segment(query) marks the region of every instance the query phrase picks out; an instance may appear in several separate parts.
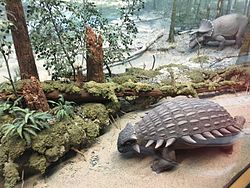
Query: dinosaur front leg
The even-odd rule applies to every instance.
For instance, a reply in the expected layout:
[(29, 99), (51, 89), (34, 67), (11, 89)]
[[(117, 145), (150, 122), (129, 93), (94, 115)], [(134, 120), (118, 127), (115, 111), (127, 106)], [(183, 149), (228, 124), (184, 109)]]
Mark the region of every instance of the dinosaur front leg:
[(173, 151), (168, 150), (168, 148), (163, 148), (161, 152), (159, 153), (157, 153), (157, 155), (159, 159), (155, 160), (151, 166), (152, 170), (156, 172), (156, 173), (160, 173), (166, 171), (172, 170), (174, 168), (178, 165), (176, 161), (175, 162), (176, 158), (175, 155), (175, 151), (171, 150)]
[(223, 50), (223, 49), (225, 45), (225, 41), (226, 41), (224, 37), (220, 35), (218, 36), (217, 36), (213, 39), (219, 42), (219, 49), (217, 50)]

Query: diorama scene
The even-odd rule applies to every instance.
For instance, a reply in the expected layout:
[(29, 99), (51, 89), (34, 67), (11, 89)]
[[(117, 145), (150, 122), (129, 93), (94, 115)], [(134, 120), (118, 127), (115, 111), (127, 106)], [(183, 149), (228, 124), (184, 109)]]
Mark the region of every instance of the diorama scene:
[(0, 187), (8, 188), (142, 188), (156, 187), (161, 188), (201, 188), (243, 188), (250, 187), (250, 58), (250, 0), (70, 0), (0, 0)]

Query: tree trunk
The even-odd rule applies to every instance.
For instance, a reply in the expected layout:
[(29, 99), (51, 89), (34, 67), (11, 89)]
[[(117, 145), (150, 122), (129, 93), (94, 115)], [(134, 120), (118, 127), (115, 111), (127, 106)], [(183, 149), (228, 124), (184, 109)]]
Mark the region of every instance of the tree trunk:
[(174, 31), (175, 26), (176, 14), (176, 8), (177, 10), (176, 3), (178, 1), (174, 0), (173, 1), (172, 7), (171, 22), (170, 29), (169, 33), (168, 42), (173, 43), (175, 41), (174, 39), (174, 35), (175, 29)]
[(207, 7), (206, 17), (209, 21), (210, 17), (211, 5), (209, 3)]
[(24, 84), (22, 88), (22, 92), (26, 103), (29, 109), (36, 110), (44, 111), (48, 111), (49, 109), (49, 107), (48, 102), (40, 83), (35, 77), (31, 77), (31, 79), (27, 79)]
[(244, 6), (244, 10), (243, 14), (247, 15), (248, 1), (249, 0), (245, 0)]
[(27, 27), (23, 8), (21, 0), (7, 0), (6, 3), (7, 18), (10, 21), (14, 24), (13, 28), (11, 30), (17, 58), (19, 66), (21, 79), (30, 79), (32, 75), (38, 79), (39, 79), (37, 69), (34, 58)]
[(246, 10), (246, 14), (249, 18), (250, 8), (250, 2), (248, 0), (247, 12)]
[(218, 0), (217, 5), (217, 7), (216, 18), (221, 16), (223, 13), (223, 4), (224, 0)]
[(156, 6), (157, 2), (156, 4), (156, 0), (153, 0), (153, 10), (156, 10), (157, 7)]
[(195, 18), (195, 23), (199, 17), (200, 9), (201, 4), (201, 0), (199, 0), (197, 7)]
[(226, 14), (230, 14), (231, 13), (232, 1), (233, 0), (228, 0), (227, 7)]
[(247, 27), (247, 29), (244, 36), (244, 40), (242, 45), (240, 49), (240, 50), (236, 64), (249, 64), (250, 62), (249, 54), (250, 46), (250, 22)]
[(237, 1), (238, 0), (234, 0), (234, 3), (232, 4), (231, 11), (236, 9)]
[(91, 27), (87, 27), (86, 35), (87, 51), (87, 81), (95, 81), (100, 83), (104, 82), (103, 62), (103, 55), (102, 42), (102, 38), (100, 34), (97, 38), (97, 35), (96, 35)]

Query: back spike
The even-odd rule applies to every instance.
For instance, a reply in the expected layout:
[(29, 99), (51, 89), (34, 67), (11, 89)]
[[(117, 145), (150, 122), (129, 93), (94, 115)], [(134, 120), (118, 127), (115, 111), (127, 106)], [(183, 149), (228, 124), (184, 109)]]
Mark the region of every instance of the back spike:
[(161, 139), (157, 140), (157, 142), (155, 148), (156, 150), (158, 148), (163, 144), (164, 140), (162, 139)]
[(176, 140), (176, 138), (171, 138), (167, 140), (166, 143), (165, 147), (168, 147), (173, 144)]
[(149, 147), (151, 145), (156, 141), (153, 140), (149, 140), (145, 146), (145, 147)]

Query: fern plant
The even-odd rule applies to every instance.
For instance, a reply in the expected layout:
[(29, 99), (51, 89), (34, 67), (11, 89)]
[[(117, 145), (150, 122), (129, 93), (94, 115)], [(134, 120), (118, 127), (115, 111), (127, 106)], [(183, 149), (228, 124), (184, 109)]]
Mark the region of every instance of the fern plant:
[(29, 145), (31, 142), (31, 136), (36, 136), (38, 131), (41, 131), (42, 129), (49, 128), (49, 121), (52, 120), (52, 115), (46, 112), (38, 112), (27, 108), (23, 109), (19, 107), (13, 107), (12, 110), (13, 115), (16, 117), (11, 123), (5, 124), (1, 127), (4, 137), (17, 135), (21, 138), (24, 139)]
[(52, 104), (54, 107), (51, 111), (52, 115), (53, 113), (59, 121), (72, 117), (74, 112), (74, 107), (75, 103), (74, 102), (66, 101), (63, 96), (64, 95), (60, 95), (58, 101), (58, 102), (53, 101), (49, 100), (51, 101), (47, 101)]
[(21, 101), (23, 98), (23, 96), (20, 97), (13, 102), (7, 101), (0, 103), (0, 116), (2, 116), (4, 114), (10, 114), (12, 110), (12, 108), (18, 106)]

